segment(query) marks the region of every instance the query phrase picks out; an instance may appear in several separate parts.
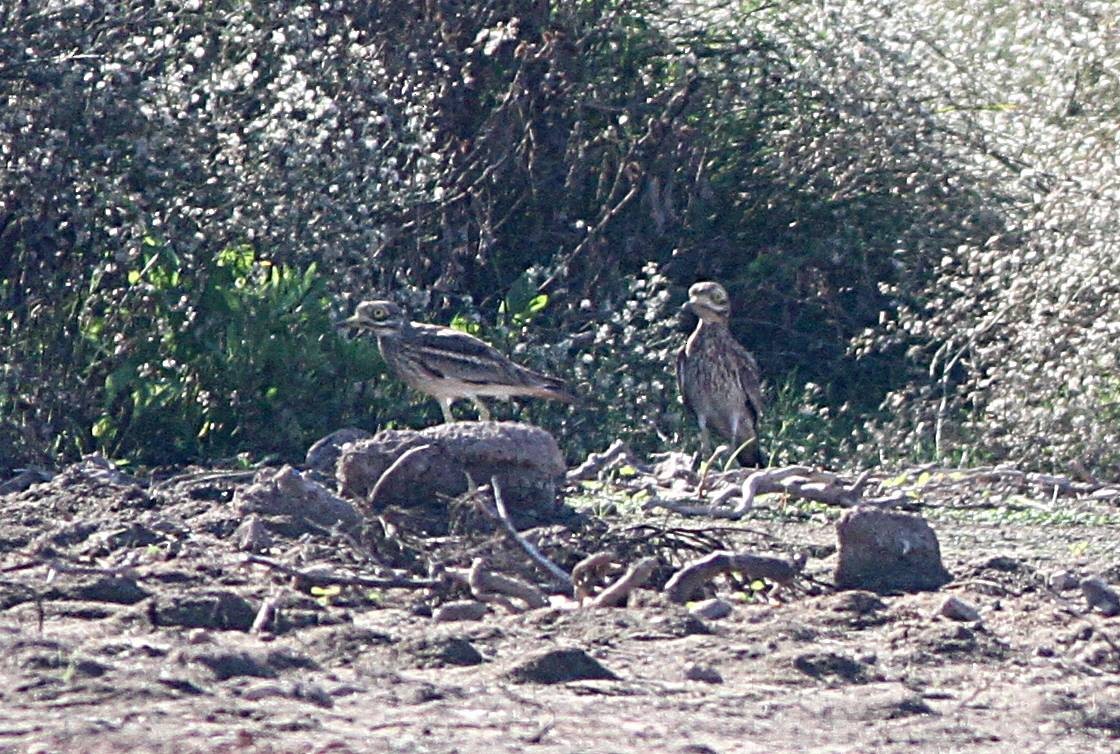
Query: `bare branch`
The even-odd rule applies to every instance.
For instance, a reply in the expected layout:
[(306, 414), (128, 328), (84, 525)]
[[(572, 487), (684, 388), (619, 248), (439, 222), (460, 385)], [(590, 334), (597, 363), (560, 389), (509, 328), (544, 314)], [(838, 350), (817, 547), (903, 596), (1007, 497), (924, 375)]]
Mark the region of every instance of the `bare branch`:
[(717, 551), (686, 565), (667, 581), (664, 591), (672, 602), (682, 604), (691, 599), (701, 586), (717, 576), (733, 572), (739, 573), (749, 579), (767, 579), (781, 585), (788, 585), (801, 574), (806, 560), (803, 555), (792, 561), (773, 557), (723, 551)]

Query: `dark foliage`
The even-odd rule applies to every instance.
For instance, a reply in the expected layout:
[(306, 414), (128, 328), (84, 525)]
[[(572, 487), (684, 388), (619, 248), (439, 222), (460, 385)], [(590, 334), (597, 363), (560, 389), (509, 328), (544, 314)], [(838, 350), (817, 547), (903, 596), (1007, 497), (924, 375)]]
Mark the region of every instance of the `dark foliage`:
[[(646, 448), (680, 440), (681, 416), (668, 379), (675, 297), (694, 279), (713, 276), (728, 284), (737, 307), (733, 325), (776, 384), (788, 372), (822, 387), (824, 402), (868, 407), (908, 376), (897, 351), (880, 352), (859, 363), (846, 357), (849, 341), (927, 275), (942, 248), (989, 233), (999, 217), (975, 211), (980, 196), (955, 161), (953, 140), (904, 83), (917, 66), (861, 30), (843, 34), (809, 4), (691, 8), (659, 0), (517, 0), (348, 3), (266, 2), (95, 2), (63, 6), (31, 0), (0, 8), (0, 297), (4, 370), (0, 377), (0, 468), (101, 447), (121, 455), (170, 461), (238, 449), (294, 455), (310, 436), (336, 422), (415, 421), (398, 387), (381, 383), (362, 395), (356, 383), (378, 373), (375, 357), (356, 369), (328, 326), (328, 290), (344, 306), (378, 289), (401, 297), (421, 316), (446, 322), (458, 313), (529, 362), (572, 378), (589, 398), (582, 410), (561, 416), (576, 454), (628, 430)], [(253, 261), (316, 291), (290, 300), (264, 268), (245, 273), (248, 293), (214, 260), (248, 247)], [(146, 404), (148, 393), (177, 390), (171, 404)], [(152, 282), (160, 269), (182, 281)]]

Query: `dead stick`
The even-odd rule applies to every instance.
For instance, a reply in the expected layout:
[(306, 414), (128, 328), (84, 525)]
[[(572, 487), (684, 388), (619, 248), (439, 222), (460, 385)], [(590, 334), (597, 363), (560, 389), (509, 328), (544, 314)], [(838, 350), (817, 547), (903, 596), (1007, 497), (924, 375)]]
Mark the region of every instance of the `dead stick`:
[(688, 564), (671, 577), (664, 589), (670, 601), (683, 605), (694, 595), (701, 585), (720, 575), (732, 572), (740, 573), (750, 580), (764, 578), (783, 585), (789, 584), (799, 575), (804, 565), (803, 557), (790, 561), (779, 558), (724, 551), (717, 551)]
[(472, 594), (481, 601), (499, 602), (514, 612), (520, 612), (499, 595), (509, 596), (522, 600), (528, 608), (536, 608), (548, 606), (548, 601), (540, 591), (531, 585), (518, 579), (488, 570), (482, 558), (475, 558), (468, 573), (468, 581)]
[(591, 607), (602, 607), (615, 606), (623, 602), (631, 592), (647, 582), (658, 562), (656, 558), (647, 557), (632, 565), (624, 575), (605, 589), (591, 601)]
[(379, 477), (373, 488), (367, 497), (367, 505), (371, 508), (375, 507), (378, 498), (382, 490), (387, 484), (388, 480), (392, 478), (411, 458), (420, 453), (429, 450), (432, 446), (429, 444), (424, 444), (408, 450), (401, 454)]
[(414, 589), (437, 588), (443, 583), (437, 579), (423, 579), (404, 577), (380, 577), (348, 576), (339, 574), (300, 570), (274, 559), (254, 554), (243, 554), (240, 559), (242, 563), (262, 565), (301, 580), (313, 586), (333, 585), (356, 586), (370, 588), (395, 588)]
[(599, 551), (584, 558), (573, 567), (571, 577), (574, 586), (575, 598), (582, 604), (583, 600), (590, 594), (595, 584), (606, 572), (612, 564), (612, 554), (607, 551)]
[(517, 532), (510, 518), (504, 503), (500, 487), (496, 476), (491, 476), (491, 483), (497, 515), (509, 534), (514, 540), (529, 556), (536, 563), (548, 572), (560, 586), (564, 589), (567, 596), (572, 596), (574, 592), (573, 582), (570, 576), (550, 560), (536, 547)]

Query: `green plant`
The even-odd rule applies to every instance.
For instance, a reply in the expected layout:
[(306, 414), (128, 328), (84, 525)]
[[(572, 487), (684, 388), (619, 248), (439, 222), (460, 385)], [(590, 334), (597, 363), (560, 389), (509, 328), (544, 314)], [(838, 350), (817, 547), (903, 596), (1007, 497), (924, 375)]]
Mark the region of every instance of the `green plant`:
[(341, 426), (344, 419), (365, 413), (354, 404), (354, 384), (379, 374), (381, 363), (368, 341), (346, 341), (333, 331), (328, 294), (314, 264), (301, 271), (262, 259), (247, 245), (220, 250), (201, 270), (188, 270), (170, 247), (148, 237), (141, 266), (126, 273), (127, 285), (119, 304), (111, 310), (98, 307), (82, 312), (79, 329), (94, 359), (112, 362), (102, 384), (102, 411), (89, 428), (95, 445), (110, 456), (131, 458), (148, 463), (167, 463), (202, 457), (227, 456), (241, 451), (297, 458), (311, 441)]

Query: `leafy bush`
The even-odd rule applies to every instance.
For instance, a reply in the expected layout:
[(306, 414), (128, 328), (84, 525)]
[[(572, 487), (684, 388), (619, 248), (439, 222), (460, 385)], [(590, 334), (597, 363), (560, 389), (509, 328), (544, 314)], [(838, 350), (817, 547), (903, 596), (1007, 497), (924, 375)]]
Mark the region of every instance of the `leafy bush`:
[(72, 313), (73, 331), (67, 361), (74, 366), (87, 390), (85, 408), (59, 424), (58, 443), (71, 443), (82, 451), (98, 449), (109, 455), (154, 464), (231, 455), (249, 446), (257, 453), (277, 453), (290, 458), (300, 456), (310, 442), (340, 426), (344, 418), (368, 415), (377, 405), (356, 406), (355, 382), (378, 376), (383, 366), (370, 344), (346, 342), (333, 332), (329, 295), (313, 264), (303, 271), (259, 259), (248, 245), (221, 250), (205, 267), (188, 269), (170, 247), (148, 238), (141, 265), (125, 274), (127, 285), (119, 295), (105, 296), (94, 278)]
[[(1026, 221), (1033, 211), (1069, 211), (1054, 238), (1076, 227), (1106, 254), (1109, 215), (1077, 216), (1090, 201), (1053, 188), (1111, 156), (1106, 114), (1115, 101), (1113, 57), (1071, 44), (1032, 58), (1020, 37), (986, 38), (988, 4), (818, 2), (678, 4), (668, 0), (356, 2), (29, 2), (0, 7), (0, 220), (0, 347), (8, 357), (0, 377), (0, 466), (78, 453), (96, 443), (115, 453), (183, 456), (243, 451), (289, 453), (327, 422), (417, 424), (438, 417), (433, 402), (405, 393), (396, 381), (362, 382), (378, 370), (368, 342), (346, 346), (325, 331), (328, 293), (348, 304), (376, 293), (402, 298), (418, 320), (449, 322), (457, 314), (528, 365), (569, 377), (588, 391), (589, 403), (572, 411), (530, 401), (522, 415), (562, 428), (572, 456), (601, 447), (612, 433), (649, 449), (682, 442), (689, 428), (672, 391), (671, 353), (682, 338), (671, 303), (700, 277), (724, 281), (735, 302), (733, 329), (758, 357), (782, 407), (800, 405), (806, 382), (822, 386), (809, 403), (833, 412), (821, 427), (803, 431), (824, 443), (787, 442), (808, 455), (843, 445), (821, 437), (827, 426), (846, 436), (857, 421), (835, 422), (838, 406), (869, 413), (889, 390), (908, 397), (889, 426), (890, 448), (981, 446), (979, 420), (997, 419), (1004, 436), (983, 451), (1026, 458), (1045, 426), (1044, 407), (1077, 404), (1061, 423), (1075, 435), (1089, 408), (1111, 397), (1106, 365), (1062, 374), (1070, 390), (1023, 413), (1014, 400), (1033, 386), (1010, 352), (1052, 358), (1021, 329), (1022, 343), (1002, 351), (1004, 323), (1042, 318), (1046, 310), (999, 304), (1009, 272), (983, 253), (1045, 247), (1048, 218)], [(1089, 1), (1075, 9), (1045, 8), (1069, 42), (1092, 38), (1106, 7)], [(1059, 134), (1063, 124), (1092, 122), (1095, 148)], [(1017, 60), (1019, 96), (1003, 103), (998, 83)], [(1055, 138), (1036, 161), (1022, 141), (1037, 130)], [(1042, 82), (1051, 88), (1029, 121), (1011, 117), (1035, 106), (1027, 93)], [(245, 242), (257, 252), (238, 277), (231, 253)], [(283, 304), (304, 282), (318, 287), (293, 309)], [(315, 417), (325, 385), (342, 398)], [(315, 379), (277, 372), (285, 348), (289, 362)], [(1088, 354), (1097, 335), (1068, 345), (1071, 353)], [(1048, 268), (1025, 255), (1013, 273)], [(1070, 115), (1054, 109), (1071, 90)], [(1018, 30), (1010, 7), (999, 22)], [(995, 374), (1009, 402), (991, 392)], [(207, 342), (227, 342), (221, 359)], [(951, 55), (936, 40), (955, 40)]]

